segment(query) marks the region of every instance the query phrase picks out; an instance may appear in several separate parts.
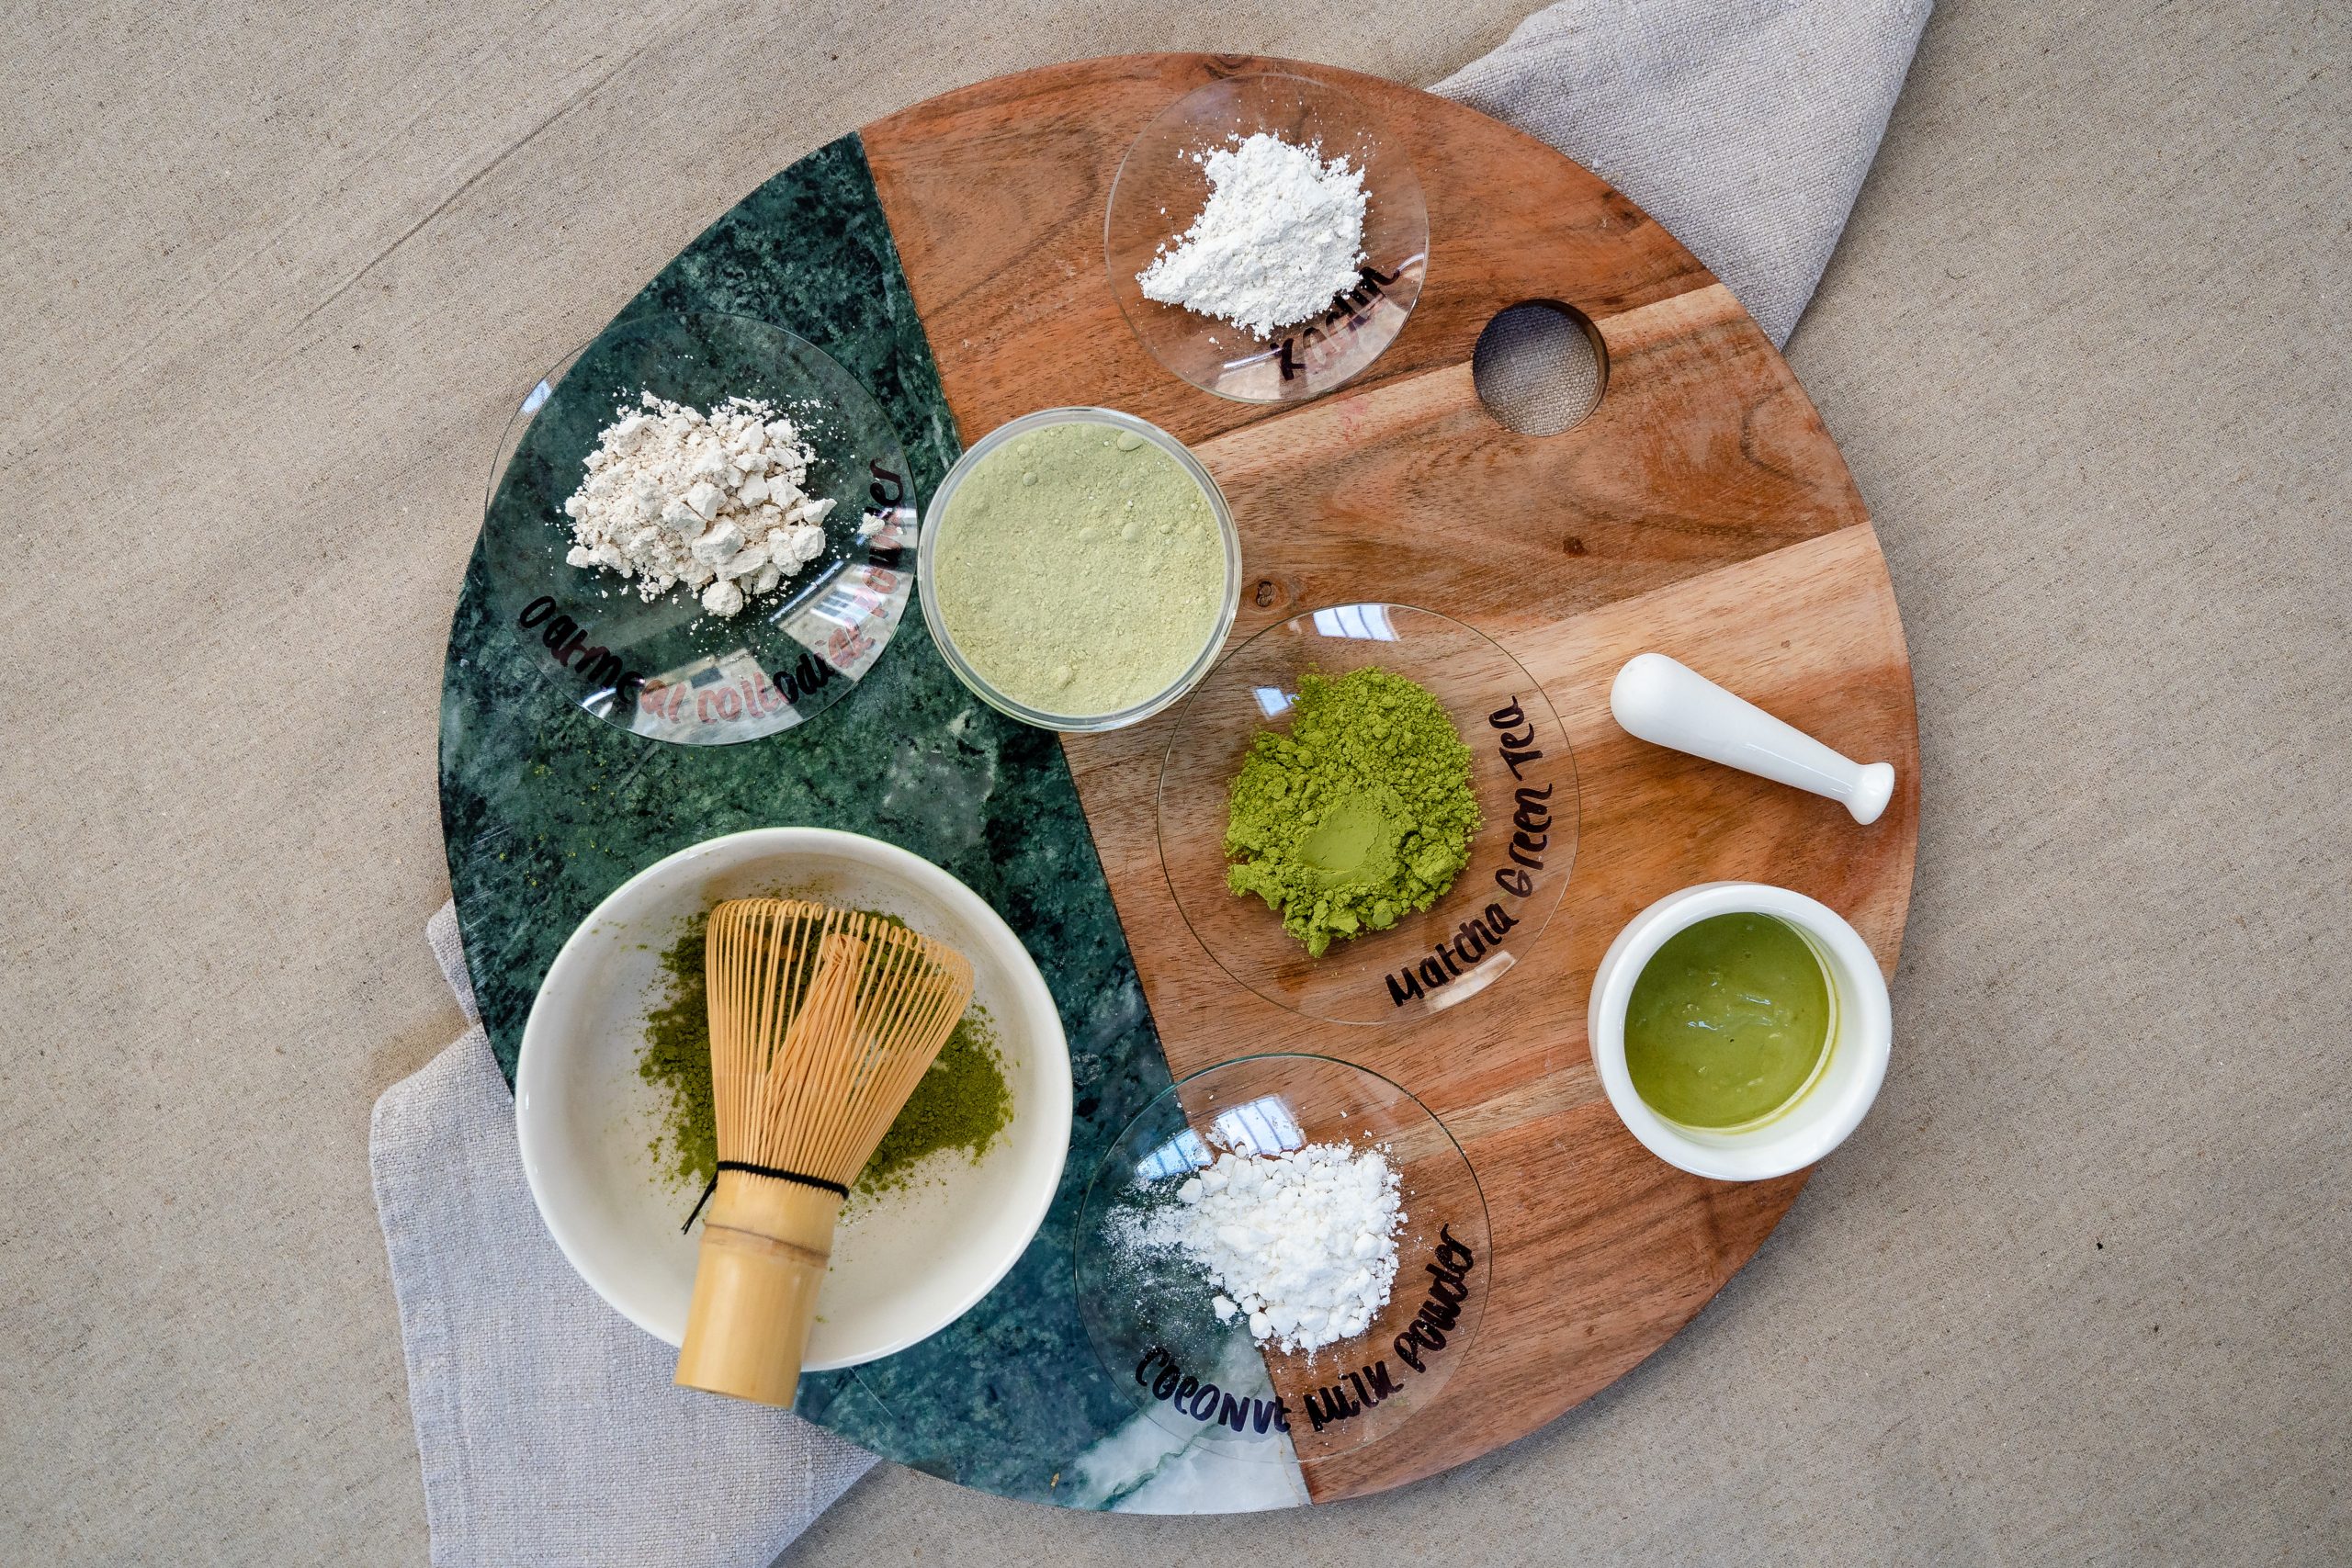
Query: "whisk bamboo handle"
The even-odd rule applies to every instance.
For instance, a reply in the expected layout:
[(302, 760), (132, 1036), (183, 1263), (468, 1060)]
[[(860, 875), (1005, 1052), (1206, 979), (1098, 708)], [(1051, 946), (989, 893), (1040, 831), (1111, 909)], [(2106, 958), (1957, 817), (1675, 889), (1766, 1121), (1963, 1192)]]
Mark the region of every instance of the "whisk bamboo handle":
[[(826, 1187), (736, 1170), (722, 1170), (707, 1219), (687, 1329), (674, 1377), (676, 1384), (787, 1407), (793, 1400), (818, 1295), (827, 1271), (842, 1196)], [(820, 941), (816, 972), (797, 1012), (789, 1020), (778, 1057), (794, 1061), (811, 1041), (846, 1027), (865, 943), (843, 932), (830, 932)]]
[(792, 1404), (819, 1293), (827, 1271), (841, 1198), (829, 1190), (742, 1172), (722, 1171), (706, 1221), (688, 1324), (675, 1374), (677, 1384), (782, 1407)]

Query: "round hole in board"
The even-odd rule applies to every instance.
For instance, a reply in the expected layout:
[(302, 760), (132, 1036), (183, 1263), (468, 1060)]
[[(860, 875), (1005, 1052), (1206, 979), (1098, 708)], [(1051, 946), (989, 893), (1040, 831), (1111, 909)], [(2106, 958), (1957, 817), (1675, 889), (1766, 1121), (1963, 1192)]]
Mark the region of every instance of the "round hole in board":
[(1580, 311), (1555, 300), (1531, 300), (1511, 305), (1497, 314), (1483, 330), (1473, 351), (1473, 382), (1481, 403), (1498, 423), (1519, 434), (1539, 436), (1560, 434), (1586, 418), (1600, 400), (1607, 379), (1606, 361), (1598, 332)]

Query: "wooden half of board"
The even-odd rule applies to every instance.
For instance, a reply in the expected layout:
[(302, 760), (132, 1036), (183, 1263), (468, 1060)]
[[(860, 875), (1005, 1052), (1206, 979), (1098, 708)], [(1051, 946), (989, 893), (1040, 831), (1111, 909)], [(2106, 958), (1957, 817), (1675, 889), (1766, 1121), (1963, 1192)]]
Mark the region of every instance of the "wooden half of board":
[[(1172, 1071), (1181, 1075), (1242, 1054), (1292, 1048), (1354, 1060), (1406, 1085), (1444, 1121), (1472, 1157), (1492, 1213), (1492, 1292), (1472, 1356), (1405, 1437), (1305, 1464), (1317, 1502), (1381, 1490), (1466, 1461), (1530, 1432), (1610, 1383), (1674, 1335), (1754, 1251), (1794, 1199), (1805, 1174), (1743, 1186), (1686, 1177), (1645, 1152), (1611, 1112), (1589, 1060), (1584, 1018), (1595, 963), (1625, 920), (1656, 898), (1697, 882), (1747, 878), (1795, 887), (1848, 915), (1892, 973), (1906, 909), (1917, 828), (1917, 735), (1905, 639), (1878, 541), (1836, 446), (1776, 350), (1708, 271), (1619, 192), (1549, 148), (1461, 106), (1374, 77), (1245, 56), (1149, 55), (1089, 61), (999, 79), (914, 107), (861, 135), (962, 439), (1040, 407), (1102, 404), (1148, 417), (1193, 446), (1229, 498), (1246, 568), (1236, 641), (1306, 608), (1374, 599), (1421, 604), (1464, 620), (1502, 642), (1541, 682), (1567, 728), (1581, 784), (1580, 845), (1562, 908), (1516, 974), (1487, 998), (1404, 1027), (1324, 1024), (1281, 1010), (1225, 976), (1180, 918), (1160, 869), (1153, 801), (1171, 716), (1104, 737), (1070, 738), (1066, 750)], [(1277, 409), (1218, 400), (1164, 372), (1129, 332), (1103, 276), (1104, 204), (1119, 162), (1138, 130), (1181, 95), (1220, 75), (1295, 69), (1356, 94), (1409, 149), (1427, 195), (1431, 242), (1424, 293), (1400, 337), (1362, 378), (1323, 400)], [(1898, 793), (1878, 824), (1857, 828), (1838, 805), (1634, 741), (1610, 720), (1607, 687), (1627, 657), (1663, 650), (1860, 760), (1894, 762)], [(1590, 321), (1605, 350), (1605, 395), (1581, 424), (1549, 438), (1514, 434), (1486, 412), (1473, 389), (1472, 350), (1497, 312), (1528, 300), (1566, 302)]]

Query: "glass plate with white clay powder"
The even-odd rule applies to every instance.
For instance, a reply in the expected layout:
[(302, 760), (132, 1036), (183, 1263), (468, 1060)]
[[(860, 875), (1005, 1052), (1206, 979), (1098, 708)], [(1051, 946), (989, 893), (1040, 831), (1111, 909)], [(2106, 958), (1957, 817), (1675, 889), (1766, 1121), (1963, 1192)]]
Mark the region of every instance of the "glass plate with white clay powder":
[(1145, 1418), (1185, 1442), (1269, 1462), (1308, 1463), (1379, 1440), (1410, 1440), (1410, 1423), (1467, 1357), (1492, 1281), (1487, 1208), (1468, 1159), (1437, 1118), (1403, 1089), (1368, 1069), (1315, 1055), (1267, 1055), (1229, 1061), (1183, 1079), (1158, 1097), (1116, 1140), (1096, 1170), (1078, 1222), (1076, 1264), (1080, 1316), (1107, 1375)]
[(1183, 96), (1143, 130), (1123, 161), (1108, 200), (1104, 250), (1111, 288), (1137, 338), (1167, 369), (1208, 392), (1261, 404), (1309, 399), (1338, 387), (1368, 367), (1400, 332), (1421, 290), (1429, 243), (1426, 206), (1409, 157), (1350, 94), (1301, 76), (1266, 73), (1216, 81)]
[(841, 365), (802, 338), (759, 320), (720, 313), (648, 313), (618, 321), (542, 376), (512, 417), (495, 463), (480, 547), (490, 613), (555, 689), (606, 723), (653, 739), (686, 744), (728, 744), (775, 733), (807, 721), (849, 692), (882, 655), (913, 591), (916, 515), (906, 455), (878, 404)]

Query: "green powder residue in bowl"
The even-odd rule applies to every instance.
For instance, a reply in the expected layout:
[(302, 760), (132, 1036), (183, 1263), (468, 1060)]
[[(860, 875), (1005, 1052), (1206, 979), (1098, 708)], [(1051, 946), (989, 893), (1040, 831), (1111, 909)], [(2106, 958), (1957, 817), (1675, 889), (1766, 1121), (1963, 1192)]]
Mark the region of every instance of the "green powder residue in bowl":
[[(661, 1173), (678, 1183), (698, 1189), (715, 1177), (718, 1158), (704, 958), (707, 916), (695, 916), (660, 957), (664, 994), (648, 1017), (638, 1065), (640, 1077), (664, 1093), (659, 1130), (650, 1147)], [(961, 1020), (853, 1186), (865, 1196), (906, 1188), (923, 1161), (941, 1151), (960, 1150), (975, 1162), (985, 1155), (1012, 1119), (1012, 1100), (994, 1026), (986, 1010), (975, 1004)]]
[(958, 1149), (977, 1162), (1011, 1122), (1012, 1106), (992, 1022), (985, 1010), (975, 1006), (959, 1023), (863, 1169), (854, 1190), (866, 1194), (901, 1190), (910, 1183), (919, 1166), (933, 1153)]
[(959, 480), (943, 516), (933, 561), (933, 592), (949, 639), (982, 679), (1007, 697), (1047, 715), (1077, 718), (1116, 713), (1158, 696), (1183, 677), (1216, 634), (1227, 597), (1227, 542), (1204, 489), (1175, 457), (1136, 433), (1098, 422), (1074, 421), (1037, 427), (991, 450)]
[(717, 1159), (714, 1097), (704, 958), (707, 915), (692, 917), (675, 942), (661, 954), (665, 997), (649, 1016), (638, 1065), (640, 1077), (666, 1093), (660, 1130), (650, 1147), (664, 1175), (698, 1188), (715, 1178)]
[(1376, 668), (1362, 668), (1333, 679), (1313, 671), (1302, 674), (1288, 732), (1262, 731), (1255, 739), (1233, 784), (1225, 846), (1229, 890), (1261, 897), (1315, 958), (1324, 956), (1333, 940), (1385, 929), (1436, 902), (1465, 865), (1480, 818), (1471, 782), (1471, 754), (1442, 704), (1425, 686)]

